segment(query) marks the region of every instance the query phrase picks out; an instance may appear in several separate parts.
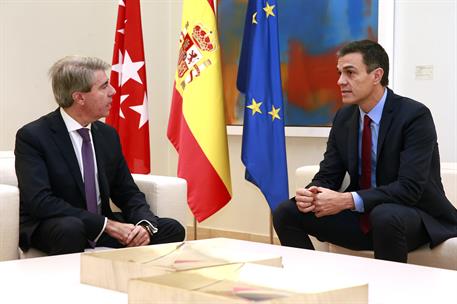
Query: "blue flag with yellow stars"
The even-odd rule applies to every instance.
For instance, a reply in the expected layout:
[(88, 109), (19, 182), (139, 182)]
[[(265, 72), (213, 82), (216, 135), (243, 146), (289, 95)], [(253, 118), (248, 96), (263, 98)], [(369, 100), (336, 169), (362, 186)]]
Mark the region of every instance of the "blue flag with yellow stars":
[(242, 146), (242, 160), (246, 168), (246, 179), (256, 185), (264, 195), (272, 211), (283, 201), (288, 199), (288, 182), (286, 152), (285, 147), (284, 113), (280, 69), (280, 63), (278, 33), (278, 9), (276, 0), (249, 0), (246, 16), (242, 48), (239, 65), (237, 84), (238, 90), (245, 94), (244, 122)]

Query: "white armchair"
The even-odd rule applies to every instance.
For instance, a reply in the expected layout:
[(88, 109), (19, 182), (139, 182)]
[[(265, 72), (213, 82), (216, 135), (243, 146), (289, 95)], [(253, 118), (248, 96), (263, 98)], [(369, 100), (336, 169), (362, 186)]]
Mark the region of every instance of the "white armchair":
[[(41, 252), (32, 248), (25, 254), (18, 248), (19, 226), (19, 192), (17, 186), (17, 181), (14, 164), (14, 153), (11, 151), (0, 151), (0, 183), (5, 185), (0, 185), (0, 261), (4, 260), (35, 257), (45, 255)], [(133, 178), (140, 189), (145, 195), (152, 212), (161, 217), (169, 217), (178, 220), (184, 227), (186, 226), (187, 202), (187, 185), (185, 180), (180, 178), (164, 176), (133, 174)]]
[[(408, 263), (421, 265), (435, 267), (457, 270), (457, 236), (445, 241), (431, 250), (428, 244), (421, 247), (408, 254)], [(441, 176), (446, 195), (453, 205), (457, 207), (457, 163), (441, 163)], [(328, 243), (318, 241), (315, 237), (310, 237), (316, 250), (373, 258), (373, 251), (357, 251), (351, 250)], [(317, 165), (304, 166), (297, 169), (295, 177), (296, 187), (302, 187), (310, 182), (319, 169)], [(349, 183), (349, 176), (346, 174), (342, 188)]]
[(0, 184), (0, 261), (6, 260), (17, 259), (18, 255), (19, 225), (19, 192), (17, 187), (9, 185)]

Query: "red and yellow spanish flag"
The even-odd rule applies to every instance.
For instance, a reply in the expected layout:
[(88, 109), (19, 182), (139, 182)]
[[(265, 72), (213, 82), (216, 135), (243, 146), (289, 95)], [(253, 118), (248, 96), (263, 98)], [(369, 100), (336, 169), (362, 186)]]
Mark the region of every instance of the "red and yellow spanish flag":
[(178, 176), (187, 180), (188, 188), (188, 203), (197, 221), (201, 222), (216, 212), (228, 203), (231, 198), (231, 186), (227, 139), (224, 109), (220, 53), (217, 26), (213, 0), (183, 0), (183, 6), (182, 27), (180, 35), (178, 64), (176, 73), (167, 135), (179, 154), (178, 171)]

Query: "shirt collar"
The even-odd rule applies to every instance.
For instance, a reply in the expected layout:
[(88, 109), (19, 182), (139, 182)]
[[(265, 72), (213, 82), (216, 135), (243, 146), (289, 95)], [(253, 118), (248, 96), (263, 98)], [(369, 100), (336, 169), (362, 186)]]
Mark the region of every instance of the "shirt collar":
[(370, 119), (375, 123), (379, 125), (381, 118), (387, 95), (387, 89), (384, 89), (384, 91), (383, 95), (374, 108), (368, 113), (366, 113), (359, 107), (361, 121), (363, 121), (363, 117), (367, 114), (369, 114)]
[[(83, 126), (82, 126), (75, 120), (61, 107), (60, 108), (60, 112), (64, 122), (69, 133), (70, 132), (76, 131), (79, 129), (84, 128)], [(88, 124), (86, 128), (91, 129), (91, 124)]]

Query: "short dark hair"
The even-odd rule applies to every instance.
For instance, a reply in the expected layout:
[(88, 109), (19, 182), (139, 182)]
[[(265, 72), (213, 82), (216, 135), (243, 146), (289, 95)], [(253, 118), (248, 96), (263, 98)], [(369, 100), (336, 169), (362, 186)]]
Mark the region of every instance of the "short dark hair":
[(367, 73), (371, 72), (377, 68), (382, 68), (384, 72), (381, 82), (381, 86), (387, 86), (389, 82), (388, 78), (389, 70), (389, 60), (388, 56), (386, 52), (382, 46), (376, 42), (369, 40), (361, 40), (352, 42), (344, 46), (337, 52), (337, 56), (340, 57), (353, 53), (360, 53), (362, 56), (364, 64), (367, 66)]

